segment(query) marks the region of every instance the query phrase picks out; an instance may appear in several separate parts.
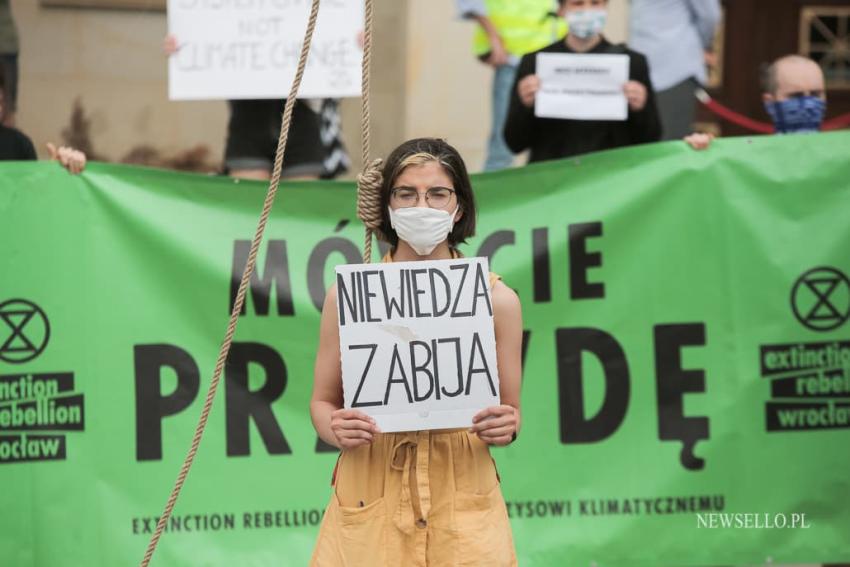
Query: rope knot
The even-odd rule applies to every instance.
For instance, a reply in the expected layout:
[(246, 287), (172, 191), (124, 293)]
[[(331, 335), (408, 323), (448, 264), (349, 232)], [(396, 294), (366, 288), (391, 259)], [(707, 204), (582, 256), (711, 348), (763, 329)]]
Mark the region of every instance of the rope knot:
[(379, 228), (381, 224), (381, 206), (380, 208), (381, 197), (380, 192), (383, 179), (382, 171), (380, 167), (382, 159), (375, 159), (357, 176), (358, 186), (357, 213), (360, 219), (368, 229), (375, 230)]
[(357, 178), (358, 183), (357, 212), (359, 218), (366, 227), (364, 254), (364, 263), (371, 263), (372, 237), (373, 232), (380, 234), (379, 230), (382, 218), (381, 205), (381, 188), (383, 181), (382, 171), (380, 167), (382, 159), (375, 159), (364, 168)]

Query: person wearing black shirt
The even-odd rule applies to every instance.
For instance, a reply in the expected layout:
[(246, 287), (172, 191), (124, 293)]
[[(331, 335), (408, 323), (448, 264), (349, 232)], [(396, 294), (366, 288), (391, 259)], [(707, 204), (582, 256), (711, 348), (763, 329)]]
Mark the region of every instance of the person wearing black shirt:
[(18, 130), (4, 125), (0, 124), (0, 160), (37, 160), (36, 152), (31, 139)]
[[(0, 124), (0, 161), (23, 161), (38, 160), (37, 155), (31, 139), (20, 131)], [(85, 167), (87, 159), (85, 153), (66, 146), (56, 147), (53, 143), (48, 143), (47, 147), (50, 160), (57, 161), (72, 174), (80, 174)]]
[[(37, 155), (31, 139), (20, 131), (0, 124), (0, 161), (23, 161), (38, 160)], [(84, 153), (70, 147), (62, 146), (57, 148), (54, 144), (48, 142), (47, 147), (50, 160), (57, 161), (72, 174), (80, 174), (85, 167), (87, 159)], [(0, 105), (0, 120), (2, 120), (2, 105)], [(0, 100), (3, 92), (0, 87)]]
[[(518, 153), (530, 148), (529, 163), (569, 157), (590, 152), (631, 145), (658, 141), (661, 137), (661, 127), (646, 57), (621, 45), (613, 45), (601, 35), (607, 16), (607, 0), (566, 0), (565, 5), (569, 30), (566, 38), (535, 52), (523, 56), (519, 66), (504, 132), (506, 142), (511, 150)], [(540, 80), (536, 73), (536, 53), (561, 53), (624, 54), (629, 56), (629, 81), (623, 86), (628, 104), (628, 118), (624, 121), (582, 120), (543, 118), (535, 117), (534, 106), (536, 94), (540, 88)]]
[[(351, 163), (342, 140), (338, 102), (333, 99), (298, 99), (294, 105), (285, 160), (281, 174), (283, 179), (294, 180), (332, 179), (348, 170)], [(286, 103), (286, 99), (240, 99), (227, 101), (230, 113), (225, 144), (224, 172), (234, 178), (268, 180), (272, 175), (281, 127), (281, 114)], [(183, 48), (175, 35), (168, 33), (163, 42), (163, 52), (170, 57), (175, 55)], [(362, 45), (358, 36), (358, 45)]]
[[(5, 74), (0, 67), (0, 161), (29, 161), (38, 159), (34, 146), (30, 138), (18, 129), (2, 125), (8, 107), (6, 103), (7, 98)], [(80, 174), (85, 167), (87, 159), (85, 153), (70, 147), (62, 146), (57, 148), (54, 144), (48, 142), (47, 147), (50, 160), (57, 161), (72, 174)]]

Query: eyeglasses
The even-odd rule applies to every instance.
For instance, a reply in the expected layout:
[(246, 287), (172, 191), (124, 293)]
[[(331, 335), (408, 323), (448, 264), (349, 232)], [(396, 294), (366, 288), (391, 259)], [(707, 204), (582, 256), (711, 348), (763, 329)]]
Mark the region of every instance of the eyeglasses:
[[(455, 191), (451, 189), (443, 187), (431, 187), (425, 193), (425, 199), (428, 206), (437, 209), (443, 209), (448, 206)], [(413, 188), (402, 187), (392, 189), (391, 194), (392, 201), (400, 208), (414, 207), (418, 204), (420, 193)]]

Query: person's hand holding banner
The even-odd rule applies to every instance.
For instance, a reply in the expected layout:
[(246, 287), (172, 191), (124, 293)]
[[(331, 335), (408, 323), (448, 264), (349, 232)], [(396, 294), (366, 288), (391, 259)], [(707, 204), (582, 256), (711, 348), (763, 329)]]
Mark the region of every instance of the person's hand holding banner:
[(70, 147), (64, 146), (58, 147), (51, 143), (47, 143), (47, 148), (50, 160), (57, 161), (72, 174), (79, 174), (84, 170), (87, 160), (86, 156), (83, 152)]

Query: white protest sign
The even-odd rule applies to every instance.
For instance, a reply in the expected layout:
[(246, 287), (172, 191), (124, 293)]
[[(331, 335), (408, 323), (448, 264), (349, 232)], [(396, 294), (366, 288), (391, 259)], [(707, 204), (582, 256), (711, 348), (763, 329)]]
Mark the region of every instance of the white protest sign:
[[(169, 99), (176, 100), (219, 99), (273, 99), (287, 97), (296, 70), (311, 5), (310, 0), (168, 0), (168, 29), (178, 42), (178, 51), (169, 58)], [(305, 74), (298, 94), (299, 98), (336, 98), (360, 95), (362, 52), (357, 42), (364, 25), (363, 0), (322, 0)]]
[(540, 79), (540, 87), (535, 100), (535, 117), (583, 120), (606, 120), (621, 121), (626, 120), (628, 114), (627, 101), (623, 89), (628, 80), (629, 58), (623, 54), (575, 54), (539, 53), (536, 57), (536, 73)]
[(337, 295), (344, 405), (373, 416), (383, 432), (469, 427), (473, 416), (482, 409), (499, 404), (499, 384), (487, 258), (464, 259), (341, 266), (336, 267)]

